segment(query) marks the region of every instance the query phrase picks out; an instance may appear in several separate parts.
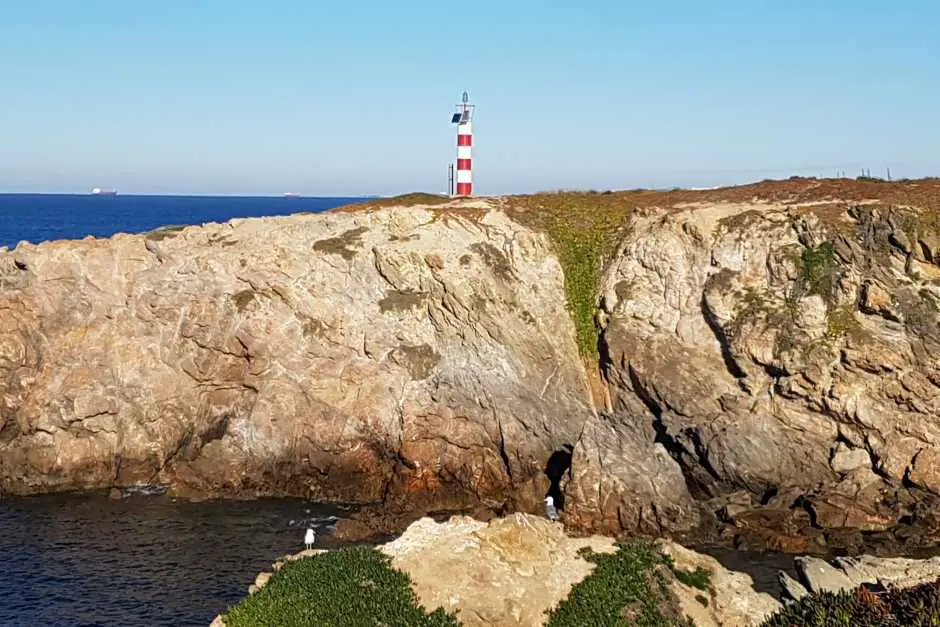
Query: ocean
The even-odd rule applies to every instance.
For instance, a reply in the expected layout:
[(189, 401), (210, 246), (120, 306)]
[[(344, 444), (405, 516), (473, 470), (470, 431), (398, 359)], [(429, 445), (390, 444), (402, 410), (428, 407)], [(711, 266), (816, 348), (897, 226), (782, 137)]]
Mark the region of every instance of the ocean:
[(317, 212), (361, 200), (353, 197), (278, 197), (107, 195), (23, 194), (0, 194), (0, 247), (13, 247), (22, 240), (34, 243), (58, 239), (79, 239), (86, 236), (105, 237), (118, 233), (136, 233), (148, 231), (161, 226), (199, 224), (210, 222), (222, 222), (232, 218), (283, 215), (300, 212)]
[[(0, 625), (5, 627), (36, 626), (208, 625), (213, 617), (244, 597), (257, 572), (268, 569), (276, 557), (302, 549), (303, 532), (308, 524), (323, 530), (317, 544), (331, 545), (329, 529), (342, 510), (295, 500), (195, 503), (164, 497), (135, 496), (117, 501), (95, 494), (42, 496), (29, 498), (0, 498), (0, 564), (4, 580), (0, 588)], [(0, 194), (0, 247), (12, 247), (22, 240), (38, 243), (46, 240), (149, 231), (160, 226), (220, 222), (232, 218), (321, 211), (361, 199), (354, 198), (131, 196)]]
[(332, 546), (330, 530), (344, 510), (285, 499), (242, 502), (190, 502), (162, 496), (133, 496), (115, 501), (102, 494), (85, 495), (52, 495), (23, 498), (0, 498), (0, 563), (4, 579), (0, 589), (0, 624), (4, 627), (153, 626), (208, 626), (214, 617), (247, 596), (248, 586), (280, 556), (302, 550), (304, 530), (308, 525), (318, 529), (317, 546)]

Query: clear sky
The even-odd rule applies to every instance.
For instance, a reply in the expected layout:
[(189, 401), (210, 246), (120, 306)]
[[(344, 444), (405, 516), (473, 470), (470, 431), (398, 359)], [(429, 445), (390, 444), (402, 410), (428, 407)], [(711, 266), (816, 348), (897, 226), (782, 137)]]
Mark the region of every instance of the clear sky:
[(478, 107), (474, 141), (475, 191), (485, 194), (567, 188), (621, 189), (639, 186), (714, 185), (798, 174), (834, 175), (837, 169), (915, 177), (940, 173), (940, 3), (934, 1), (752, 0), (667, 1), (545, 0), (453, 1), (321, 0), (0, 0), (0, 191), (85, 191), (94, 186), (116, 187), (123, 193), (229, 193), (388, 194), (414, 190), (445, 191), (447, 166), (456, 151), (450, 113), (465, 87)]

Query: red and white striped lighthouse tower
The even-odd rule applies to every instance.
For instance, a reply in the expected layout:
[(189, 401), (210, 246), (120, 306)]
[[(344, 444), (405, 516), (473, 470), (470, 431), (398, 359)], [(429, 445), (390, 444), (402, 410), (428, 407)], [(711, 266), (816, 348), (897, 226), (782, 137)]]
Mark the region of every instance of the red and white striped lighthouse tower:
[(470, 104), (468, 92), (464, 91), (462, 97), (462, 103), (457, 106), (457, 112), (453, 115), (452, 122), (457, 124), (457, 154), (456, 177), (456, 196), (472, 196), (472, 161), (471, 157), (472, 145), (472, 121), (474, 110), (474, 105)]

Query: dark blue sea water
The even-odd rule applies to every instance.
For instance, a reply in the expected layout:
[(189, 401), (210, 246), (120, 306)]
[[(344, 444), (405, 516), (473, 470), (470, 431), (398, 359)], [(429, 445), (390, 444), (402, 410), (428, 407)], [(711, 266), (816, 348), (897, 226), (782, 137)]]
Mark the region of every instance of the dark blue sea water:
[[(208, 625), (213, 617), (244, 597), (256, 574), (281, 555), (302, 549), (303, 528), (308, 524), (324, 529), (317, 542), (330, 546), (329, 527), (338, 510), (291, 500), (266, 500), (243, 503), (192, 503), (165, 498), (137, 496), (118, 501), (89, 495), (36, 497), (25, 499), (0, 498), (0, 626), (41, 626)], [(0, 194), (0, 247), (27, 241), (111, 235), (117, 232), (141, 232), (165, 225), (195, 224), (232, 218), (320, 211), (356, 200), (349, 198), (118, 196)]]
[(135, 496), (115, 501), (102, 495), (58, 496), (0, 499), (0, 625), (6, 627), (63, 626), (207, 626), (214, 617), (242, 599), (259, 571), (268, 570), (277, 557), (302, 550), (303, 532), (308, 525), (318, 529), (317, 546), (332, 546), (330, 530), (344, 511), (294, 500), (263, 500), (250, 502), (196, 503), (164, 497)]
[(0, 246), (14, 247), (21, 239), (35, 243), (47, 240), (62, 239), (78, 239), (87, 236), (106, 237), (120, 232), (133, 233), (148, 231), (161, 226), (199, 224), (207, 222), (222, 222), (232, 218), (283, 215), (299, 212), (317, 212), (356, 201), (360, 198), (318, 197), (233, 197), (118, 195), (114, 196), (39, 194), (0, 194)]

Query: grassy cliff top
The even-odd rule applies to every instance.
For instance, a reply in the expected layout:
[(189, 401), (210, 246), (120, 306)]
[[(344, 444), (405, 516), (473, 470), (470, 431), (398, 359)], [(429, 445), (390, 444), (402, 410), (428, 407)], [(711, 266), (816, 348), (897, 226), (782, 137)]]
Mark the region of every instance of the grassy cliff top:
[[(940, 209), (940, 177), (911, 180), (887, 181), (875, 178), (843, 179), (825, 179), (794, 177), (788, 179), (763, 181), (749, 184), (708, 189), (679, 189), (663, 190), (641, 189), (618, 191), (554, 191), (495, 197), (511, 208), (522, 210), (539, 205), (548, 210), (577, 201), (587, 201), (590, 205), (601, 206), (610, 211), (621, 212), (643, 207), (673, 207), (687, 203), (748, 202), (770, 202), (786, 204), (814, 203), (828, 201), (854, 202), (876, 200), (886, 204), (914, 206), (930, 209)], [(444, 195), (416, 192), (393, 197), (372, 199), (337, 209), (341, 211), (387, 206), (442, 205), (453, 200)]]

